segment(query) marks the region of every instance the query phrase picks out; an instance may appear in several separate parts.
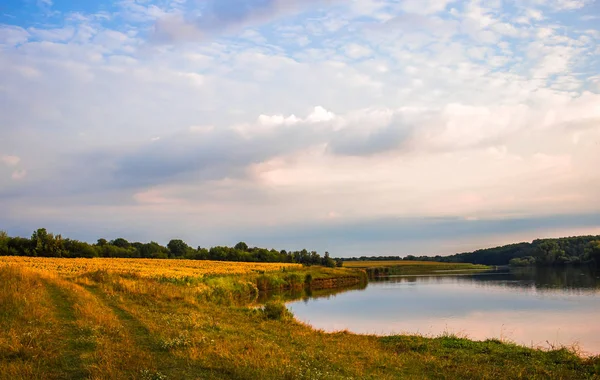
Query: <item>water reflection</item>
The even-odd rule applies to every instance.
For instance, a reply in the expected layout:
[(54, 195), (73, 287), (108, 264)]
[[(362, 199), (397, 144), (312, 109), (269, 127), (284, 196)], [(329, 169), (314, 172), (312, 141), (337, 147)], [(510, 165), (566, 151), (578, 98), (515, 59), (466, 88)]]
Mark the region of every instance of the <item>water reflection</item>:
[(509, 287), (518, 290), (528, 291), (583, 294), (583, 293), (594, 293), (600, 291), (600, 273), (592, 267), (584, 266), (580, 267), (554, 268), (524, 268), (506, 269), (475, 273), (471, 272), (422, 275), (412, 276), (394, 276), (372, 279), (371, 282), (380, 283), (416, 283), (420, 282), (447, 283), (467, 283), (474, 286)]
[(262, 304), (273, 300), (285, 302), (291, 302), (301, 300), (304, 302), (308, 302), (315, 299), (322, 298), (328, 300), (334, 297), (338, 294), (351, 291), (364, 290), (369, 285), (366, 283), (362, 283), (354, 286), (341, 288), (331, 289), (312, 290), (308, 289), (298, 290), (278, 291), (264, 292), (260, 292), (257, 299), (257, 303)]
[(345, 329), (360, 333), (388, 334), (393, 333), (415, 333), (435, 336), (445, 333), (464, 335), (474, 339), (497, 338), (512, 341), (529, 346), (544, 347), (579, 344), (586, 353), (600, 354), (600, 325), (597, 321), (600, 310), (600, 273), (587, 267), (577, 268), (529, 268), (472, 274), (439, 274), (428, 276), (392, 277), (371, 282), (365, 289), (341, 293), (329, 298), (312, 298), (305, 296), (303, 302), (292, 302), (289, 306), (297, 318), (318, 328), (331, 331)]

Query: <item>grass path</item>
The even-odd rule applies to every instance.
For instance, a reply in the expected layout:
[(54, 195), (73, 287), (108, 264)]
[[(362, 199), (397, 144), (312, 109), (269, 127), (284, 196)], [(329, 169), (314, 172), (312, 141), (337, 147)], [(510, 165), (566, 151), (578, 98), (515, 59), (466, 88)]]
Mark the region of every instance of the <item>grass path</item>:
[(60, 361), (62, 377), (66, 379), (79, 379), (88, 378), (90, 374), (87, 368), (93, 361), (93, 353), (95, 349), (95, 344), (89, 331), (79, 328), (76, 323), (77, 319), (73, 306), (73, 302), (65, 291), (58, 285), (50, 280), (46, 279), (44, 281), (50, 297), (55, 307), (56, 316), (60, 324), (60, 332), (59, 336), (64, 339), (63, 342), (64, 346)]
[[(110, 296), (104, 292), (98, 286), (85, 286), (86, 289), (104, 303), (119, 319), (122, 322), (125, 329), (131, 336), (135, 344), (136, 350), (143, 353), (143, 357), (138, 359), (150, 364), (149, 367), (156, 368), (160, 368), (160, 371), (149, 369), (143, 371), (143, 377), (150, 379), (158, 379), (162, 376), (169, 379), (232, 379), (231, 374), (205, 367), (196, 362), (175, 355), (162, 347), (161, 348), (160, 340), (155, 337), (147, 326), (131, 311), (126, 309), (120, 304), (118, 300)], [(128, 303), (129, 308), (135, 307), (133, 303)], [(138, 377), (142, 372), (138, 372)], [(138, 312), (144, 311), (136, 310)]]
[(118, 303), (98, 288), (93, 286), (85, 286), (86, 289), (112, 310), (123, 324), (125, 328), (132, 336), (137, 346), (147, 352), (156, 351), (157, 344), (153, 340), (148, 329), (137, 319), (134, 316), (118, 305)]

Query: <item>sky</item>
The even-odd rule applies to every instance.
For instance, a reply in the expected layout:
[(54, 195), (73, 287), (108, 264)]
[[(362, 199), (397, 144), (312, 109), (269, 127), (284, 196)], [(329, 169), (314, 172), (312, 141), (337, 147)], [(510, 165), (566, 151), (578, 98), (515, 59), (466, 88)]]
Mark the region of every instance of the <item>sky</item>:
[(241, 240), (252, 246), (329, 251), (333, 257), (372, 255), (445, 254), (537, 238), (600, 233), (600, 0), (137, 0), (78, 2), (62, 0), (4, 0), (0, 6), (0, 228), (12, 235), (29, 236), (39, 226), (64, 236), (92, 242), (99, 238), (165, 242), (180, 237), (193, 246), (232, 245)]

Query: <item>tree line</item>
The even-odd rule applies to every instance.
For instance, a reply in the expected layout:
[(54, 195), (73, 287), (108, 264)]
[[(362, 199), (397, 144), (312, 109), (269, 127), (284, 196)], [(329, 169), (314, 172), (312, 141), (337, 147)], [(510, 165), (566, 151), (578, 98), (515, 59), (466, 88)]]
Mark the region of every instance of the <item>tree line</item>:
[(148, 243), (130, 242), (123, 238), (118, 238), (110, 241), (103, 238), (99, 239), (93, 244), (63, 237), (58, 234), (49, 233), (44, 227), (33, 232), (31, 238), (15, 237), (8, 236), (6, 232), (0, 230), (0, 256), (62, 257), (67, 258), (93, 258), (97, 257), (112, 258), (139, 258), (162, 259), (172, 258), (180, 259), (250, 262), (295, 263), (307, 265), (321, 265), (329, 267), (342, 266), (342, 259), (332, 259), (327, 251), (322, 257), (318, 252), (304, 249), (299, 251), (292, 251), (269, 249), (249, 246), (243, 242), (238, 243), (234, 247), (218, 246), (210, 248), (192, 247), (180, 239), (172, 239), (165, 247), (154, 241)]
[(471, 252), (460, 253), (448, 256), (419, 256), (409, 255), (404, 257), (396, 256), (369, 257), (363, 256), (343, 260), (351, 261), (359, 260), (366, 261), (402, 260), (415, 261), (430, 261), (456, 263), (468, 263), (490, 265), (502, 265), (525, 266), (535, 265), (542, 266), (589, 264), (600, 266), (600, 236), (578, 236), (553, 239), (537, 239), (529, 243), (525, 242), (478, 250)]

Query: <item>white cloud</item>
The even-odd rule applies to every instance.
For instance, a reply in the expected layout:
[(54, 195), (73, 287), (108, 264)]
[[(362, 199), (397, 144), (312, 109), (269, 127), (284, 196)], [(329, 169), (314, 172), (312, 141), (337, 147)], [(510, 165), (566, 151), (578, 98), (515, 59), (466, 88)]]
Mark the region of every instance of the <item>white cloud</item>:
[(353, 59), (357, 59), (364, 58), (368, 57), (372, 55), (372, 50), (367, 47), (357, 44), (353, 43), (348, 45), (344, 48), (344, 50), (347, 56)]
[(314, 123), (331, 121), (335, 119), (335, 114), (331, 112), (320, 106), (316, 106), (318, 107), (315, 107), (312, 113), (308, 116), (307, 121)]
[(17, 26), (5, 25), (0, 25), (0, 48), (3, 46), (11, 47), (25, 42), (29, 39), (30, 35), (26, 30), (22, 28)]
[[(554, 213), (600, 212), (597, 142), (600, 138), (600, 81), (596, 76), (597, 28), (582, 29), (569, 17), (558, 17), (557, 9), (570, 10), (577, 21), (580, 2), (531, 0), (514, 7), (504, 2), (459, 1), (395, 2), (362, 0), (354, 3), (311, 1), (285, 8), (283, 3), (210, 28), (181, 4), (126, 1), (112, 14), (68, 16), (62, 29), (0, 26), (0, 120), (1, 152), (17, 152), (27, 164), (26, 172), (17, 156), (1, 156), (0, 205), (34, 221), (46, 214), (67, 221), (86, 212), (99, 223), (122, 215), (124, 228), (146, 220), (159, 220), (167, 230), (204, 228), (218, 234), (238, 227), (307, 224), (315, 221), (337, 223), (385, 217), (413, 217), (501, 218), (507, 215), (539, 216)], [(145, 38), (152, 29), (169, 37), (158, 46)]]
[(29, 28), (28, 27), (28, 31), (33, 38), (42, 40), (47, 41), (56, 42), (69, 41), (73, 37), (75, 33), (75, 29), (71, 27), (65, 27), (63, 28), (51, 29)]
[(554, 0), (549, 3), (553, 6), (553, 7), (559, 10), (572, 10), (581, 8), (588, 4), (592, 2), (592, 0)]
[(400, 7), (403, 11), (408, 13), (423, 14), (428, 14), (437, 13), (445, 10), (448, 6), (448, 5), (457, 2), (454, 0), (405, 0), (400, 3)]

